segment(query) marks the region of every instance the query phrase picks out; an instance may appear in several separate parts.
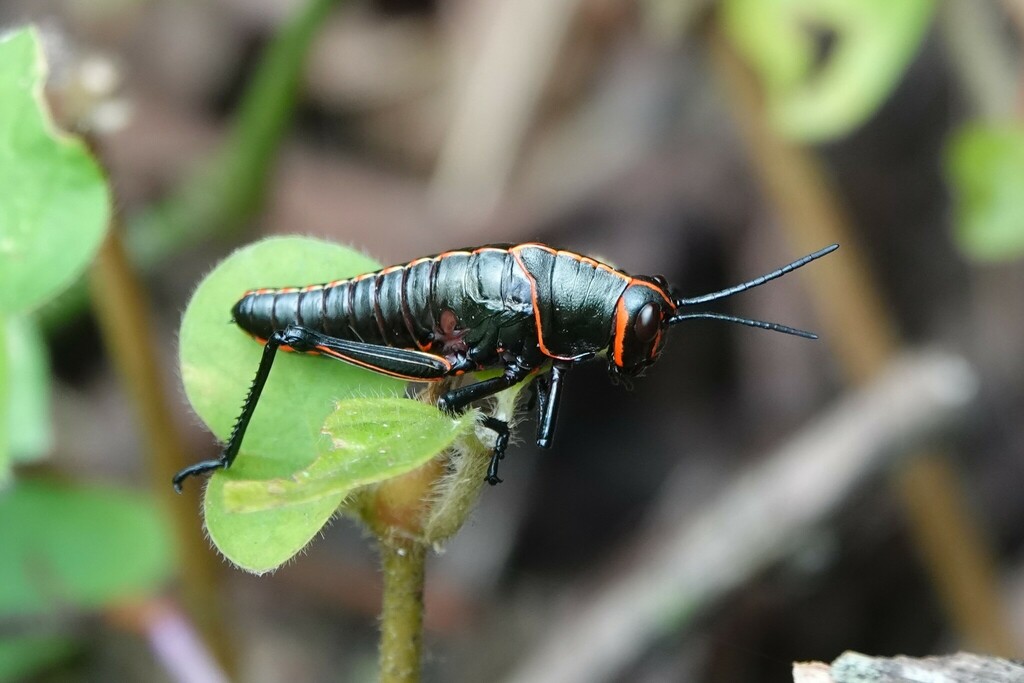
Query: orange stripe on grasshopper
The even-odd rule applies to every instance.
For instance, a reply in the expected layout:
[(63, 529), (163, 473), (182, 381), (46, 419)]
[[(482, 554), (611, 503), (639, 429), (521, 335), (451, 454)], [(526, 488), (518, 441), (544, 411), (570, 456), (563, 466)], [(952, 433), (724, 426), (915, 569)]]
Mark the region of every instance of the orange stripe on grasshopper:
[(443, 377), (426, 379), (419, 377), (412, 376), (386, 370), (378, 366), (363, 362), (329, 348), (321, 346), (316, 346), (319, 353), (333, 357), (356, 366), (362, 367), (376, 373), (381, 374), (408, 381), (423, 382), (429, 382), (440, 381)]
[[(571, 357), (560, 356), (551, 352), (544, 343), (543, 326), (541, 319), (539, 303), (538, 302), (536, 281), (524, 263), (519, 253), (522, 247), (527, 246), (544, 246), (543, 245), (528, 245), (520, 245), (510, 250), (517, 263), (526, 275), (531, 288), (531, 298), (534, 314), (537, 336), (538, 347), (544, 355), (554, 359), (563, 360), (572, 360)], [(552, 253), (554, 250), (547, 249)]]
[(630, 278), (629, 283), (630, 286), (635, 285), (645, 287), (654, 291), (660, 295), (666, 303), (667, 303), (674, 309), (676, 308), (675, 304), (662, 288), (652, 283), (635, 278)]
[(613, 343), (613, 358), (617, 366), (622, 367), (624, 362), (624, 353), (625, 335), (629, 317), (625, 304), (625, 296), (620, 296), (616, 306), (615, 333)]

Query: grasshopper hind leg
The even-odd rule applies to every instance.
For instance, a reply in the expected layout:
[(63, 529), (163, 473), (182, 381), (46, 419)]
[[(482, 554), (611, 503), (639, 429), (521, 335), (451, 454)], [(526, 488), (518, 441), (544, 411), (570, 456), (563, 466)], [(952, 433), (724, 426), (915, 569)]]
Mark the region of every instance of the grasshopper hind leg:
[(488, 467), (487, 473), (485, 479), (491, 486), (496, 485), (502, 481), (498, 476), (498, 469), (500, 461), (504, 459), (506, 450), (510, 439), (510, 429), (508, 423), (497, 418), (491, 417), (485, 417), (480, 423), (485, 427), (495, 432), (496, 436), (495, 444)]

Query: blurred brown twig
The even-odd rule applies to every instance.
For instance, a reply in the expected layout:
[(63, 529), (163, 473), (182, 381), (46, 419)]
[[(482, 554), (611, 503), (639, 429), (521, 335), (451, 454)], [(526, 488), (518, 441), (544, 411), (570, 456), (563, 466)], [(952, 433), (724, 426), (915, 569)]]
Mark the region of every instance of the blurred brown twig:
[[(818, 282), (810, 291), (844, 372), (852, 383), (859, 384), (878, 373), (899, 347), (894, 322), (889, 318), (857, 247), (856, 236), (823, 169), (810, 151), (788, 142), (771, 126), (765, 113), (759, 86), (721, 31), (713, 25), (708, 35), (712, 57), (749, 150), (752, 163), (796, 250), (810, 250), (832, 242), (842, 243), (844, 254), (835, 262), (808, 275)], [(928, 570), (952, 621), (970, 646), (992, 653), (1010, 655), (1017, 650), (1000, 597), (993, 559), (945, 452), (927, 451), (909, 459), (894, 481), (900, 496), (905, 500), (915, 536)]]
[[(823, 414), (764, 459), (730, 479), (729, 484), (710, 503), (680, 524), (654, 520), (630, 556), (638, 559), (583, 599), (567, 601), (573, 606), (548, 629), (537, 651), (521, 663), (509, 680), (516, 683), (562, 683), (610, 680), (670, 626), (677, 627), (749, 580), (757, 572), (793, 553), (812, 531), (840, 507), (852, 491), (883, 469), (910, 442), (917, 441), (955, 420), (973, 399), (978, 379), (962, 358), (938, 353), (919, 353), (896, 360), (863, 387)], [(678, 496), (671, 489), (663, 494), (668, 500)]]

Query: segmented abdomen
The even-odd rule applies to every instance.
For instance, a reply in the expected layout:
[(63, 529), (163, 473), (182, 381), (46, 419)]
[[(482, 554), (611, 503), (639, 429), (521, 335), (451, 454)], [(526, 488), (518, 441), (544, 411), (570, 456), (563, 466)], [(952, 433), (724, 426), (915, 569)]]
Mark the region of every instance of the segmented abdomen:
[(471, 330), (492, 317), (511, 311), (523, 314), (523, 306), (529, 304), (529, 285), (506, 247), (495, 247), (448, 252), (344, 280), (312, 286), (253, 290), (245, 294), (232, 309), (234, 320), (243, 329), (259, 339), (267, 339), (274, 331), (296, 324), (334, 337), (402, 348), (429, 350), (435, 347), (443, 311), (451, 311), (460, 326)]

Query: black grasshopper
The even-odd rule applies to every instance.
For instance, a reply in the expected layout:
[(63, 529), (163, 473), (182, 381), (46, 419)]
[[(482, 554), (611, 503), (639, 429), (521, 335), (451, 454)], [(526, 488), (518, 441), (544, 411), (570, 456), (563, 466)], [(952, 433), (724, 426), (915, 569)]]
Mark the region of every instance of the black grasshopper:
[[(438, 402), (439, 409), (454, 414), (535, 374), (550, 371), (537, 382), (538, 446), (550, 448), (565, 374), (572, 366), (605, 354), (612, 375), (636, 376), (660, 357), (669, 327), (687, 319), (712, 318), (815, 339), (814, 334), (782, 325), (710, 312), (687, 312), (691, 306), (721, 299), (772, 280), (837, 249), (834, 244), (757, 278), (717, 292), (690, 298), (680, 297), (661, 276), (632, 276), (589, 257), (532, 243), (450, 251), (343, 280), (310, 286), (255, 290), (245, 293), (232, 309), (234, 323), (265, 345), (262, 358), (241, 413), (219, 458), (197, 463), (178, 472), (173, 481), (176, 490), (187, 477), (229, 467), (235, 459), (278, 350), (324, 355), (391, 376), (417, 382), (430, 382), (487, 369), (503, 369), (499, 376), (451, 389)], [(487, 417), (483, 423), (498, 434), (486, 481), (498, 484), (498, 465), (510, 438), (507, 423)]]

